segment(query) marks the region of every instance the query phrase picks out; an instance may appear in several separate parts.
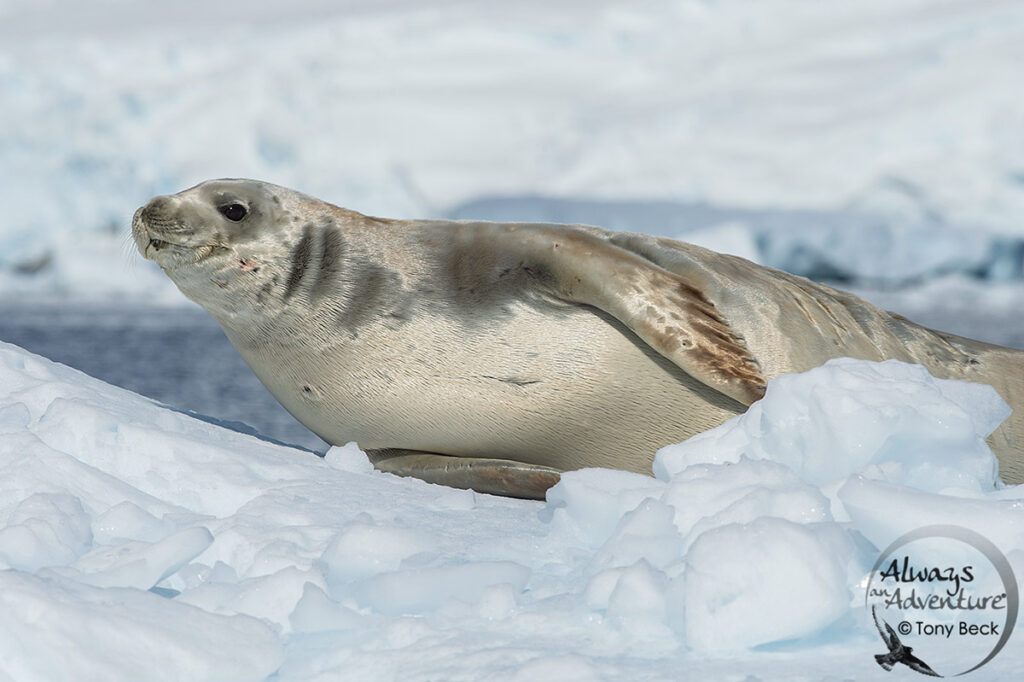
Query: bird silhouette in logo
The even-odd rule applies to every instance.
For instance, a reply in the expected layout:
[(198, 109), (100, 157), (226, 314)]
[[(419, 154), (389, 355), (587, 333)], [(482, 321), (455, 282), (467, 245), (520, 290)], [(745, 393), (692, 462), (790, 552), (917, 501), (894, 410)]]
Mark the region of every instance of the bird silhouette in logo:
[[(872, 605), (872, 614), (875, 624), (883, 640), (889, 649), (888, 653), (875, 655), (876, 662), (887, 671), (891, 671), (896, 663), (902, 663), (922, 674), (930, 676), (941, 677), (923, 661), (912, 654), (912, 648), (902, 644), (896, 633), (886, 621), (880, 621), (876, 613), (876, 607)], [(881, 628), (883, 624), (885, 629)]]

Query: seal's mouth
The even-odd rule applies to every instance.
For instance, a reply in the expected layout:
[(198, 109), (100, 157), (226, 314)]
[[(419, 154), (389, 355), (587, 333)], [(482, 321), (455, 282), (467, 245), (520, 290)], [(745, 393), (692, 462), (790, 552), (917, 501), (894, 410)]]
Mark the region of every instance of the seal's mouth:
[(194, 265), (203, 261), (219, 250), (223, 250), (227, 247), (217, 244), (202, 244), (192, 245), (169, 241), (156, 237), (149, 237), (148, 242), (142, 250), (143, 257), (155, 261), (160, 265), (165, 268), (183, 265)]
[[(140, 253), (144, 258), (154, 261), (166, 270), (184, 265), (193, 265), (204, 260), (217, 251), (224, 248), (221, 244), (202, 243), (192, 244), (186, 242), (195, 236), (193, 232), (182, 229), (177, 222), (162, 217), (142, 207), (133, 215), (132, 228), (133, 238)], [(174, 234), (168, 235), (162, 227), (171, 227)]]
[(142, 256), (148, 259), (155, 260), (154, 256), (159, 253), (168, 251), (173, 252), (179, 249), (192, 250), (191, 246), (166, 239), (162, 234), (156, 232), (141, 219), (137, 214), (133, 222), (132, 228), (134, 240)]
[[(158, 261), (158, 256), (180, 255), (182, 251), (191, 251), (193, 248), (184, 244), (180, 244), (166, 240), (152, 234), (152, 231), (143, 226), (140, 233), (136, 233), (136, 242), (142, 255), (147, 259), (157, 261), (162, 265), (165, 263)], [(165, 260), (161, 257), (160, 261)]]
[(189, 266), (198, 264), (217, 252), (225, 249), (223, 245), (206, 243), (190, 244), (167, 240), (163, 234), (154, 234), (153, 230), (142, 224), (135, 224), (133, 228), (134, 237), (140, 253), (144, 258), (155, 262), (166, 270), (176, 269), (183, 266)]

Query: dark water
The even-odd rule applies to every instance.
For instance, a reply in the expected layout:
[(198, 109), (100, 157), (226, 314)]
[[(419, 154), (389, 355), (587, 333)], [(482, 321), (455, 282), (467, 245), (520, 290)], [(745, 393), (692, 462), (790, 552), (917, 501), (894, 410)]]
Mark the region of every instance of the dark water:
[(225, 422), (237, 430), (256, 433), (274, 440), (323, 452), (328, 446), (294, 419), (272, 397), (239, 356), (215, 321), (199, 308), (131, 308), (91, 305), (30, 305), (0, 304), (0, 339), (79, 370), (107, 382), (148, 396), (168, 405)]

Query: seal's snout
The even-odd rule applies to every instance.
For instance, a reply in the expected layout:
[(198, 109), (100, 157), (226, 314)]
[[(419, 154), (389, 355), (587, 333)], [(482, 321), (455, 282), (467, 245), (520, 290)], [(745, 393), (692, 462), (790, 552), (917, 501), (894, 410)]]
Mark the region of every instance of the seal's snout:
[(149, 239), (147, 230), (144, 224), (144, 220), (143, 215), (146, 207), (144, 206), (136, 210), (133, 216), (131, 227), (132, 231), (132, 236), (141, 254), (145, 256), (146, 245)]
[(164, 196), (160, 196), (152, 199), (144, 206), (137, 211), (136, 217), (144, 223), (151, 224), (158, 224), (167, 222), (172, 214), (172, 200), (168, 197)]
[(143, 215), (146, 207), (144, 206), (138, 208), (133, 215), (132, 224), (133, 232), (138, 233), (139, 231), (144, 229), (144, 220)]
[(172, 237), (169, 241), (182, 242), (194, 233), (194, 229), (183, 212), (182, 202), (173, 196), (159, 196), (151, 199), (148, 203), (137, 210), (133, 220), (133, 229), (138, 240), (140, 233), (150, 237)]
[(132, 226), (133, 237), (140, 252), (145, 258), (152, 258), (152, 254), (160, 250), (169, 243), (159, 238), (169, 234), (177, 234), (183, 231), (176, 213), (175, 203), (171, 197), (161, 196), (153, 199), (136, 211), (133, 217)]

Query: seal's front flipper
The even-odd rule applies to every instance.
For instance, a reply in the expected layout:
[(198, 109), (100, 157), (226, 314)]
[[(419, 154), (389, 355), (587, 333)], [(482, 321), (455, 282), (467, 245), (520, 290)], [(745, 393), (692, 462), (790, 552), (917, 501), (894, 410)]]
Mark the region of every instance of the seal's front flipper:
[(677, 272), (663, 267), (639, 251), (616, 244), (614, 234), (595, 228), (534, 224), (494, 223), (488, 232), (481, 231), (482, 250), (496, 240), (507, 257), (504, 273), (517, 267), (538, 283), (538, 287), (562, 301), (592, 306), (616, 318), (653, 349), (674, 363), (693, 378), (745, 405), (749, 405), (763, 397), (767, 383), (757, 359), (748, 347), (744, 338), (710, 299), (711, 288), (682, 268)]
[(518, 498), (544, 500), (547, 489), (559, 482), (560, 472), (553, 468), (503, 459), (459, 457), (411, 450), (387, 449), (368, 451), (367, 455), (376, 469), (401, 476), (418, 478), (428, 482), (485, 493)]

